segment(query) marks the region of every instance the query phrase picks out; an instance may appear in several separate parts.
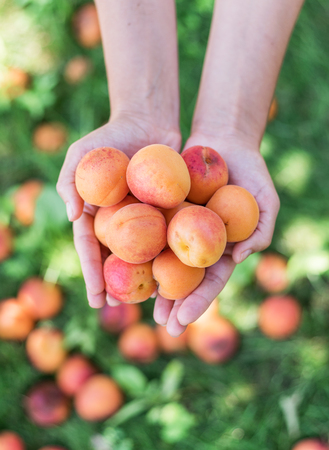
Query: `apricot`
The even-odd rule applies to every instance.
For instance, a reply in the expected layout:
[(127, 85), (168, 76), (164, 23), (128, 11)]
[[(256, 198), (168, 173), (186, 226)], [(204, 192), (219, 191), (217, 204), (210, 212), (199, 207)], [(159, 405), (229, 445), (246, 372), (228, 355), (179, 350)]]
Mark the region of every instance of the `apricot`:
[(294, 297), (287, 295), (280, 296), (271, 296), (264, 300), (259, 309), (259, 313), (258, 322), (260, 330), (267, 336), (275, 340), (286, 339), (296, 332), (300, 324), (302, 316), (302, 312), (300, 304)]
[(45, 281), (40, 278), (32, 277), (25, 281), (18, 291), (17, 300), (25, 307), (28, 312), (35, 320), (52, 318), (58, 314), (62, 308), (63, 304), (63, 298), (61, 290), (58, 285)]
[(190, 202), (202, 205), (206, 204), (217, 190), (228, 183), (228, 169), (226, 163), (219, 153), (212, 148), (199, 145), (184, 150), (182, 156), (188, 168), (191, 180), (191, 188), (187, 198)]
[(37, 200), (42, 191), (43, 187), (43, 183), (37, 180), (31, 180), (22, 184), (14, 193), (12, 197), (14, 205), (14, 214), (16, 218), (22, 225), (27, 226), (31, 225), (34, 221), (36, 205)]
[(127, 179), (128, 185), (133, 195), (143, 202), (157, 207), (169, 209), (176, 207), (185, 199), (189, 192), (191, 184), (190, 176), (186, 165), (181, 155), (171, 148), (167, 146), (159, 144), (153, 144), (139, 150), (130, 160), (127, 171)]
[(11, 254), (13, 250), (13, 236), (11, 231), (10, 228), (5, 225), (0, 223), (0, 262), (8, 258)]
[(141, 203), (136, 198), (128, 194), (124, 199), (115, 205), (106, 207), (99, 208), (95, 215), (94, 224), (94, 228), (95, 234), (98, 240), (105, 246), (107, 246), (105, 237), (106, 231), (107, 226), (110, 219), (114, 214), (116, 212), (123, 207), (135, 203)]
[(39, 125), (35, 130), (33, 134), (33, 143), (36, 148), (41, 151), (47, 153), (55, 153), (62, 149), (62, 147), (66, 144), (68, 137), (67, 131), (63, 124), (56, 122), (50, 122)]
[(163, 297), (167, 299), (174, 300), (184, 298), (194, 291), (202, 281), (205, 275), (205, 268), (192, 267), (185, 264), (179, 259), (171, 249), (167, 249), (158, 255), (155, 259), (152, 266), (153, 276), (158, 284), (158, 293)]
[(122, 405), (124, 401), (122, 392), (114, 380), (107, 376), (102, 374), (94, 375), (87, 380), (77, 393), (75, 399), (75, 406), (77, 414), (83, 419), (87, 421), (101, 421), (113, 415)]
[(98, 206), (112, 206), (122, 201), (128, 193), (129, 189), (126, 180), (126, 170), (130, 159), (121, 151), (111, 147), (100, 147), (88, 152), (80, 161), (76, 170), (75, 180), (77, 190), (80, 195), (87, 203)]
[(251, 193), (242, 187), (234, 185), (226, 185), (216, 191), (207, 204), (206, 207), (215, 212), (223, 221), (225, 225), (227, 234), (227, 242), (238, 242), (247, 239), (255, 230), (257, 226), (259, 218), (259, 210), (257, 202)]
[(177, 206), (177, 207), (170, 209), (165, 209), (163, 208), (159, 209), (162, 214), (164, 215), (166, 221), (167, 227), (176, 213), (182, 209), (183, 209), (189, 206), (193, 206), (193, 203), (185, 201), (184, 201)]
[(139, 363), (149, 363), (155, 361), (158, 356), (159, 346), (157, 336), (154, 328), (144, 323), (136, 323), (126, 328), (119, 337), (118, 343), (118, 347), (122, 355), (128, 360)]
[(300, 441), (296, 444), (295, 445), (292, 450), (329, 450), (329, 446), (328, 443), (326, 443), (317, 439), (311, 438), (313, 439), (304, 439)]
[(226, 242), (226, 231), (223, 222), (218, 215), (203, 206), (196, 205), (180, 210), (173, 218), (168, 227), (167, 238), (169, 246), (180, 260), (188, 266), (201, 268), (210, 266), (216, 263), (220, 258), (225, 250)]
[(234, 356), (239, 346), (239, 333), (233, 324), (227, 319), (221, 316), (217, 316), (206, 323), (198, 324), (191, 324), (188, 329), (187, 338), (187, 342), (188, 346), (197, 357), (203, 361), (210, 364), (218, 364), (226, 362)]
[(17, 433), (10, 431), (1, 431), (0, 434), (0, 450), (24, 450), (26, 449), (25, 444), (21, 438)]
[(152, 274), (152, 263), (151, 261), (139, 264), (134, 264), (128, 263), (118, 258), (115, 254), (111, 254), (106, 260), (104, 264), (104, 277), (106, 285), (106, 292), (116, 299), (125, 303), (137, 303), (142, 302), (148, 299), (156, 289), (156, 284)]
[(75, 13), (73, 19), (73, 31), (76, 38), (78, 42), (82, 47), (89, 48), (93, 48), (99, 45), (101, 41), (101, 34), (99, 22), (96, 8), (94, 3), (87, 3), (80, 7)]
[(64, 77), (67, 83), (74, 85), (79, 83), (84, 80), (90, 71), (91, 67), (91, 63), (90, 59), (84, 56), (76, 56), (68, 61), (65, 67), (64, 72)]
[(101, 326), (105, 331), (110, 333), (117, 334), (121, 332), (130, 325), (139, 321), (142, 316), (142, 312), (141, 308), (139, 304), (132, 304), (122, 303), (116, 307), (112, 307), (106, 304), (99, 310), (99, 319)]
[(157, 324), (156, 329), (157, 339), (158, 339), (160, 350), (166, 353), (176, 353), (185, 351), (187, 348), (187, 330), (184, 331), (180, 336), (176, 337), (172, 337), (167, 331), (166, 327)]
[(287, 260), (282, 256), (278, 254), (274, 253), (266, 253), (262, 255), (255, 272), (256, 279), (259, 285), (268, 292), (275, 293), (285, 290), (288, 287), (289, 283), (287, 271)]
[(67, 356), (63, 341), (64, 339), (63, 333), (58, 329), (46, 327), (41, 327), (32, 331), (29, 335), (26, 342), (26, 348), (27, 354), (33, 366), (40, 371), (46, 373), (54, 373), (63, 363)]
[(162, 213), (155, 208), (146, 204), (139, 203), (128, 205), (122, 208), (115, 213), (110, 220), (106, 232), (106, 241), (109, 248), (115, 255), (124, 261), (134, 264), (140, 264), (150, 261), (156, 257), (166, 245), (167, 240), (166, 236), (167, 232), (167, 228), (165, 219)]
[(29, 315), (23, 306), (14, 298), (10, 298), (0, 302), (0, 339), (9, 340), (24, 340), (32, 330), (34, 326), (34, 322), (33, 318)]
[(70, 411), (70, 401), (52, 380), (46, 380), (48, 381), (43, 381), (34, 386), (27, 394), (24, 398), (24, 405), (29, 419), (39, 427), (50, 427), (58, 425), (64, 422), (69, 417)]
[(278, 102), (276, 97), (274, 97), (271, 103), (268, 115), (268, 122), (272, 122), (277, 116), (278, 112)]
[(84, 356), (79, 354), (75, 354), (67, 358), (61, 366), (58, 371), (56, 377), (57, 384), (64, 393), (69, 396), (74, 396), (88, 379), (97, 372), (97, 371), (93, 364)]
[(3, 92), (4, 96), (12, 100), (18, 97), (24, 93), (27, 89), (30, 83), (30, 76), (23, 70), (19, 68), (15, 67), (9, 67), (1, 74), (0, 81), (0, 90)]

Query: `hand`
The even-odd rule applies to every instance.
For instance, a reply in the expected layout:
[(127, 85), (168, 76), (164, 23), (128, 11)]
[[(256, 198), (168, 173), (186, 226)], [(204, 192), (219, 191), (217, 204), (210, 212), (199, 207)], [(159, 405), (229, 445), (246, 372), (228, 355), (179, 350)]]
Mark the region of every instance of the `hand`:
[(64, 201), (66, 205), (69, 220), (74, 222), (73, 227), (75, 246), (80, 259), (82, 270), (86, 285), (87, 296), (90, 306), (94, 308), (101, 308), (107, 301), (112, 307), (121, 303), (106, 294), (103, 273), (103, 261), (109, 255), (109, 250), (100, 244), (94, 233), (94, 217), (98, 207), (87, 204), (80, 197), (75, 186), (75, 173), (77, 165), (85, 154), (95, 148), (105, 146), (113, 147), (125, 152), (130, 159), (140, 148), (150, 144), (159, 143), (167, 145), (179, 151), (181, 143), (180, 131), (173, 129), (165, 129), (154, 126), (149, 118), (138, 118), (128, 115), (119, 117), (89, 134), (69, 147), (57, 184), (57, 191)]
[(259, 222), (255, 231), (247, 240), (234, 244), (228, 244), (223, 255), (217, 263), (206, 269), (205, 278), (195, 291), (186, 298), (174, 301), (165, 299), (158, 294), (155, 304), (154, 313), (155, 321), (162, 325), (167, 325), (168, 333), (176, 337), (183, 332), (188, 324), (198, 319), (222, 290), (226, 284), (236, 265), (244, 260), (252, 253), (263, 250), (269, 246), (271, 242), (277, 215), (279, 210), (280, 202), (264, 160), (256, 145), (241, 137), (233, 136), (216, 137), (215, 135), (208, 135), (194, 133), (187, 141), (185, 148), (197, 145), (209, 146), (218, 151), (227, 163), (229, 171), (229, 184), (235, 184), (243, 187), (253, 194), (258, 204), (260, 212)]

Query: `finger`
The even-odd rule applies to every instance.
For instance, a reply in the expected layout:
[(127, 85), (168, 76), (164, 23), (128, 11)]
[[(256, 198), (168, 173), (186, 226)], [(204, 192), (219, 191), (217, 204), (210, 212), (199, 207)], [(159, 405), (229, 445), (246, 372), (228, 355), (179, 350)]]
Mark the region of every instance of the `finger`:
[(76, 169), (82, 157), (80, 149), (75, 143), (69, 149), (62, 167), (56, 187), (58, 193), (66, 205), (67, 213), (69, 220), (72, 221), (77, 220), (81, 215), (83, 210), (84, 202), (77, 191), (75, 183), (75, 175)]
[(264, 250), (271, 244), (276, 220), (280, 205), (279, 199), (276, 193), (271, 192), (269, 195), (264, 195), (256, 199), (259, 205), (260, 213), (259, 221), (256, 229), (252, 235), (246, 240), (236, 244), (233, 250), (233, 259), (236, 263), (240, 263), (246, 259), (250, 254)]
[(94, 220), (92, 216), (84, 212), (79, 219), (75, 221), (73, 225), (74, 239), (75, 246), (80, 259), (81, 266), (86, 285), (88, 301), (91, 307), (95, 308), (99, 308), (104, 305), (106, 301), (105, 296), (105, 284), (103, 276), (103, 269), (101, 256), (100, 245), (94, 234)]
[(118, 300), (114, 298), (109, 294), (107, 292), (106, 297), (106, 301), (109, 306), (114, 307), (118, 306), (123, 303)]
[(154, 314), (153, 314), (155, 322), (159, 324), (160, 325), (164, 326), (166, 325), (169, 318), (170, 313), (173, 306), (174, 302), (173, 300), (169, 300), (164, 298), (160, 295), (158, 295), (155, 301), (154, 310)]
[(171, 336), (176, 337), (177, 337), (185, 331), (186, 327), (180, 324), (177, 318), (177, 314), (181, 306), (184, 301), (184, 299), (180, 299), (175, 301), (170, 313), (167, 324), (167, 331)]
[(217, 263), (212, 266), (207, 268), (205, 277), (201, 284), (184, 300), (177, 314), (177, 318), (180, 324), (184, 326), (196, 320), (204, 313), (211, 303), (223, 289), (232, 273), (234, 269), (235, 264), (230, 255), (223, 255)]

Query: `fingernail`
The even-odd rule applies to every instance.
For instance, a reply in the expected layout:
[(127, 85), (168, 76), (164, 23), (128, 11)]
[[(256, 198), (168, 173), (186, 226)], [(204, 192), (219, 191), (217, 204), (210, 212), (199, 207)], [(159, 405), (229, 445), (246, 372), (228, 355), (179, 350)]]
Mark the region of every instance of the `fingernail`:
[(66, 208), (67, 214), (69, 221), (72, 221), (72, 218), (73, 214), (71, 206), (69, 202), (66, 203)]
[(252, 252), (250, 249), (245, 251), (241, 254), (240, 259), (240, 263), (244, 261)]

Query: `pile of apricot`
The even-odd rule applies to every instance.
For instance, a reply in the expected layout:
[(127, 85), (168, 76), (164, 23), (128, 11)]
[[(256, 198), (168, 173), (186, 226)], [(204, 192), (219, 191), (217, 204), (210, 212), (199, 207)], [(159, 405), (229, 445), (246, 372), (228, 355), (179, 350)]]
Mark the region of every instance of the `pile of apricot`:
[(76, 171), (76, 187), (83, 200), (90, 204), (99, 206), (94, 223), (96, 238), (109, 249), (111, 254), (104, 263), (104, 275), (107, 292), (119, 301), (133, 303), (147, 300), (157, 288), (162, 297), (173, 300), (184, 298), (194, 291), (204, 278), (206, 268), (216, 263), (221, 257), (228, 242), (237, 242), (247, 239), (256, 229), (259, 218), (259, 209), (255, 198), (243, 187), (227, 184), (229, 177), (227, 165), (219, 153), (209, 147), (195, 146), (185, 150), (181, 155), (167, 145), (153, 144), (139, 150), (130, 160), (122, 151), (109, 147), (97, 148), (87, 153), (80, 162)]

